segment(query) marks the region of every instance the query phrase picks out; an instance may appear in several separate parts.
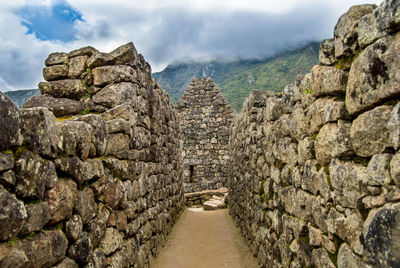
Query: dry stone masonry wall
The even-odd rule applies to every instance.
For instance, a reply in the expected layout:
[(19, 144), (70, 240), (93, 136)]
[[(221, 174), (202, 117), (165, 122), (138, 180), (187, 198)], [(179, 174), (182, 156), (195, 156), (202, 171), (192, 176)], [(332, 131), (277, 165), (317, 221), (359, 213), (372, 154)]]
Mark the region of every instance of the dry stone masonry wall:
[(288, 85), (281, 95), (263, 92), (253, 92), (243, 105), (243, 109), (232, 126), (229, 195), (230, 211), (263, 267), (398, 267), (400, 263), (400, 103), (400, 1), (386, 0), (378, 7), (374, 5), (362, 5), (353, 7), (339, 19), (334, 31), (334, 38), (322, 42), (320, 52), (320, 65), (314, 66), (311, 73), (297, 78), (294, 84)]
[(176, 105), (176, 109), (179, 115), (183, 153), (183, 171), (185, 191), (192, 192), (215, 189), (226, 186), (228, 178), (228, 172), (227, 165), (229, 158), (229, 152), (228, 147), (231, 123), (235, 117), (235, 112), (225, 97), (220, 92), (216, 84), (209, 78), (200, 78), (192, 81)]
[(184, 204), (179, 137), (179, 126), (176, 115), (168, 96), (151, 76), (150, 66), (135, 49), (131, 42), (109, 53), (101, 53), (90, 46), (67, 53), (53, 53), (46, 60), (43, 74), (46, 81), (38, 85), (43, 96), (31, 97), (20, 111), (4, 94), (0, 93), (0, 204), (0, 267), (148, 267), (158, 252)]

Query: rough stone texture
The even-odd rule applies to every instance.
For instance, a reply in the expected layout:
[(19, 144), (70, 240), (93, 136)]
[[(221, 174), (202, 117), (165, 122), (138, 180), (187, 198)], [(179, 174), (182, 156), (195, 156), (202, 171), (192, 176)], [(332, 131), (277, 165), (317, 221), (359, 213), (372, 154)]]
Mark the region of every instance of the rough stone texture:
[(73, 260), (67, 257), (65, 258), (58, 264), (52, 267), (57, 268), (77, 268), (79, 267), (77, 263)]
[(362, 17), (361, 17), (358, 23), (358, 45), (362, 48), (364, 48), (369, 45), (373, 43), (378, 39), (382, 37), (383, 34), (379, 30), (377, 25), (376, 18), (374, 14), (368, 14)]
[(8, 192), (4, 187), (0, 185), (0, 240), (7, 240), (12, 238), (16, 236), (22, 229), (26, 219), (27, 219), (27, 214), (26, 209), (23, 202), (19, 201), (16, 197)]
[(46, 66), (49, 66), (63, 64), (68, 62), (68, 58), (66, 53), (60, 52), (54, 52), (56, 53), (52, 53), (46, 58), (45, 63)]
[(321, 66), (315, 65), (312, 69), (312, 74), (311, 78), (312, 82), (312, 94), (316, 96), (327, 95), (340, 95), (345, 93), (346, 89), (347, 78), (347, 74), (343, 71), (334, 67), (325, 66)]
[(83, 111), (85, 107), (83, 103), (81, 102), (65, 98), (54, 98), (50, 96), (33, 96), (24, 103), (23, 108), (44, 107), (48, 108), (56, 117), (60, 117), (60, 116), (77, 114)]
[(71, 257), (76, 261), (83, 264), (88, 262), (89, 259), (93, 250), (89, 234), (87, 232), (83, 232), (75, 242), (69, 249), (68, 252)]
[(354, 254), (350, 247), (345, 243), (343, 243), (338, 252), (337, 261), (337, 267), (341, 268), (352, 267), (365, 267), (358, 256)]
[(25, 151), (18, 158), (15, 165), (16, 181), (16, 188), (15, 190), (18, 196), (25, 198), (35, 198), (43, 201), (46, 188), (52, 187), (57, 180), (56, 171), (54, 164), (50, 161), (46, 161), (39, 156), (29, 151)]
[(396, 153), (392, 158), (391, 162), (390, 163), (390, 167), (391, 177), (398, 187), (399, 185), (400, 187), (400, 153)]
[(347, 119), (348, 115), (343, 101), (336, 101), (330, 98), (326, 99), (323, 99), (319, 99), (314, 102), (309, 108), (307, 114), (307, 119), (310, 123), (309, 132), (311, 134), (315, 133), (325, 124), (329, 122), (333, 122), (342, 119)]
[(368, 164), (367, 173), (369, 178), (368, 179), (367, 184), (369, 185), (376, 186), (380, 186), (386, 184), (390, 184), (391, 182), (390, 171), (390, 163), (393, 156), (394, 155), (388, 154), (375, 154), (371, 159)]
[(14, 156), (11, 151), (7, 152), (0, 152), (0, 172), (12, 169), (14, 166), (15, 161)]
[(103, 106), (111, 108), (124, 103), (127, 104), (133, 104), (136, 97), (136, 92), (139, 90), (138, 85), (130, 83), (119, 83), (115, 84), (110, 84), (105, 87), (95, 95), (93, 97), (93, 101), (97, 104), (103, 105)]
[(49, 212), (50, 216), (49, 220), (49, 224), (53, 224), (58, 222), (62, 220), (70, 218), (72, 215), (72, 211), (74, 207), (76, 201), (77, 191), (77, 186), (73, 181), (69, 180), (60, 179), (53, 188), (49, 190), (46, 194), (46, 200), (49, 206)]
[(100, 67), (93, 69), (93, 75), (94, 85), (97, 86), (102, 86), (113, 83), (128, 82), (132, 82), (136, 80), (137, 79), (137, 75), (136, 71), (132, 67), (123, 65), (117, 65), (115, 66), (106, 66)]
[(20, 145), (22, 141), (20, 133), (20, 116), (18, 108), (13, 102), (4, 95), (4, 93), (0, 92), (0, 127), (2, 131), (0, 133), (0, 151), (6, 150), (7, 148)]
[(395, 34), (380, 39), (373, 44), (367, 47), (355, 60), (350, 70), (346, 93), (346, 106), (350, 114), (359, 113), (368, 109), (379, 103), (399, 96), (400, 77), (398, 75), (398, 70), (400, 67), (400, 56), (398, 52), (400, 49), (400, 34)]
[(390, 114), (390, 118), (387, 124), (387, 126), (389, 130), (390, 139), (395, 149), (398, 150), (400, 147), (400, 101), (393, 109), (391, 113)]
[(79, 78), (83, 72), (84, 73), (86, 70), (86, 63), (88, 58), (89, 57), (85, 55), (83, 56), (78, 56), (71, 58), (70, 59), (69, 64), (68, 77), (71, 78)]
[[(21, 111), (0, 92), (0, 125), (3, 130), (0, 135), (0, 245), (0, 267), (57, 267), (61, 268), (78, 267), (149, 267), (151, 261), (156, 257), (184, 206), (182, 167), (182, 156), (179, 138), (180, 130), (177, 115), (167, 94), (151, 76), (151, 67), (136, 50), (131, 42), (109, 53), (102, 53), (91, 47), (86, 47), (67, 53), (53, 53), (46, 61), (45, 78), (53, 81), (40, 83), (41, 92), (46, 95), (30, 99)], [(94, 86), (100, 83), (103, 88)]]
[(377, 21), (378, 29), (383, 32), (392, 33), (398, 31), (400, 28), (400, 5), (398, 1), (394, 0), (387, 0), (382, 2), (379, 8), (375, 14)]
[(367, 14), (372, 13), (376, 7), (376, 5), (357, 5), (352, 7), (344, 14), (339, 18), (338, 22), (335, 27), (334, 32), (335, 41), (334, 39), (335, 50), (335, 58), (352, 55), (357, 47), (358, 25), (360, 18)]
[(62, 145), (60, 154), (71, 157), (78, 156), (82, 159), (86, 159), (89, 155), (92, 146), (91, 139), (91, 133), (93, 132), (92, 127), (84, 122), (67, 120), (69, 121), (64, 121), (59, 124), (61, 135)]
[(319, 60), (321, 64), (326, 65), (330, 65), (334, 64), (335, 60), (335, 56), (334, 39), (326, 39), (322, 41), (320, 45), (319, 56)]
[(26, 145), (31, 148), (33, 152), (45, 155), (46, 156), (54, 158), (57, 156), (60, 144), (60, 138), (61, 134), (59, 129), (57, 123), (55, 116), (47, 109), (42, 107), (32, 108), (22, 109), (21, 114), (21, 126), (23, 138)]
[[(320, 61), (322, 65), (314, 67), (311, 74), (300, 77), (283, 91), (282, 96), (259, 92), (252, 92), (243, 105), (243, 109), (232, 124), (230, 139), (229, 179), (228, 183), (229, 193), (228, 206), (232, 216), (262, 267), (396, 267), (400, 265), (398, 212), (400, 207), (399, 104), (400, 91), (398, 70), (399, 6), (398, 1), (385, 0), (377, 10), (373, 5), (355, 6), (340, 18), (335, 30), (334, 45), (330, 39), (323, 41), (320, 47)], [(284, 113), (279, 112), (279, 102), (285, 104)]]
[(337, 123), (329, 123), (323, 126), (317, 136), (315, 146), (315, 150), (316, 158), (321, 165), (325, 165), (327, 163), (333, 158), (347, 156), (352, 154), (352, 141), (350, 137), (351, 123), (344, 121), (340, 121)]
[[(132, 42), (126, 44), (119, 47), (113, 51), (109, 53), (103, 53), (96, 51), (88, 61), (87, 63), (89, 67), (93, 68), (106, 65), (118, 65), (130, 63), (135, 60), (139, 57), (137, 52)], [(138, 62), (132, 62), (137, 63)]]
[(15, 246), (22, 248), (26, 255), (29, 261), (28, 265), (25, 267), (36, 268), (45, 267), (49, 267), (57, 263), (63, 259), (68, 245), (68, 241), (64, 234), (61, 230), (52, 230), (50, 231), (44, 231), (37, 234), (31, 239), (23, 242), (21, 241), (16, 241), (19, 243)]
[(26, 205), (26, 209), (28, 217), (21, 232), (22, 235), (28, 234), (32, 232), (41, 230), (49, 220), (49, 208), (47, 202), (40, 202), (42, 203), (34, 204), (30, 204)]
[(82, 97), (89, 93), (89, 92), (84, 83), (79, 79), (66, 79), (62, 80), (58, 80), (49, 82), (40, 82), (38, 86), (40, 91), (43, 95), (47, 94), (57, 98), (68, 98), (78, 100)]
[(68, 69), (69, 71), (68, 65), (62, 64), (64, 65), (56, 65), (48, 67), (45, 67), (43, 70), (43, 76), (46, 81), (52, 81), (67, 78), (68, 74)]
[(388, 204), (381, 208), (370, 212), (367, 219), (364, 223), (363, 230), (363, 236), (365, 243), (367, 261), (377, 267), (395, 267), (400, 264), (399, 253), (399, 245), (400, 241), (399, 236), (399, 210), (400, 206), (399, 202), (394, 204)]
[(82, 232), (83, 226), (81, 218), (79, 215), (74, 215), (66, 222), (65, 231), (66, 237), (74, 241), (78, 239), (78, 238)]
[(351, 136), (353, 148), (356, 154), (360, 156), (366, 157), (371, 156), (375, 154), (384, 152), (386, 148), (391, 147), (389, 132), (387, 125), (388, 120), (393, 107), (391, 106), (381, 106), (362, 114), (355, 119), (352, 124), (351, 129)]
[(181, 122), (183, 149), (183, 169), (185, 192), (192, 192), (204, 190), (215, 189), (225, 186), (228, 178), (226, 165), (229, 158), (228, 153), (229, 131), (230, 126), (235, 114), (233, 109), (226, 99), (220, 92), (218, 88), (210, 78), (196, 79), (191, 82), (176, 106)]
[(103, 240), (102, 238), (101, 246), (103, 249), (104, 254), (107, 256), (114, 252), (122, 247), (123, 239), (121, 235), (116, 229), (112, 228), (107, 228)]

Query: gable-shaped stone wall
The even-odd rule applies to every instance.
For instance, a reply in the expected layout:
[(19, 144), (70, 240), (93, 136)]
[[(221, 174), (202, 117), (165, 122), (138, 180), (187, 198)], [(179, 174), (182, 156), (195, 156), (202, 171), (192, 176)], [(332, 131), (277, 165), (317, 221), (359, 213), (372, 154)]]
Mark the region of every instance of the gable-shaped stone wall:
[(47, 81), (38, 85), (43, 96), (31, 97), (20, 111), (4, 94), (0, 94), (0, 267), (148, 267), (166, 241), (166, 237), (184, 205), (179, 136), (179, 126), (174, 109), (167, 94), (151, 76), (150, 66), (136, 50), (131, 42), (109, 53), (102, 53), (91, 47), (82, 48), (68, 53), (53, 53), (46, 60), (43, 74)]
[(311, 73), (297, 78), (295, 83), (287, 86), (281, 95), (267, 92), (253, 92), (245, 102), (242, 111), (233, 125), (230, 142), (231, 152), (229, 194), (229, 204), (231, 213), (263, 267), (400, 267), (399, 241), (400, 211), (400, 38), (400, 1), (385, 0), (379, 7), (372, 5), (354, 6), (340, 18), (335, 28), (334, 38), (321, 42), (320, 65), (314, 66)]
[(183, 168), (184, 186), (186, 192), (192, 192), (211, 189), (216, 189), (227, 185), (228, 175), (227, 164), (229, 159), (228, 146), (231, 123), (235, 115), (235, 112), (224, 96), (220, 92), (216, 84), (209, 78), (203, 78), (199, 79), (194, 79), (189, 85), (175, 107), (178, 113), (181, 127), (181, 136), (183, 159)]

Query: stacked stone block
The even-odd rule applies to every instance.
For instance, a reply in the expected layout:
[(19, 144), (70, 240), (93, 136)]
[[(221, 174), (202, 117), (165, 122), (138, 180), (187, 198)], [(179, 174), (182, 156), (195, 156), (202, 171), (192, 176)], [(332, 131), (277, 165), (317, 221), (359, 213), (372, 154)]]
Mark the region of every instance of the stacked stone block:
[(229, 141), (230, 127), (235, 115), (235, 112), (227, 100), (220, 92), (216, 84), (209, 78), (200, 78), (192, 81), (176, 105), (176, 109), (178, 113), (181, 127), (181, 134), (183, 161), (183, 166), (184, 186), (186, 192), (193, 192), (220, 188), (226, 185), (228, 178), (228, 172), (227, 165), (229, 158), (229, 150), (228, 145)]
[(0, 205), (0, 267), (149, 267), (152, 260), (158, 253), (184, 205), (179, 128), (175, 112), (168, 96), (151, 76), (150, 66), (136, 50), (131, 42), (109, 53), (102, 53), (91, 47), (82, 48), (68, 53), (53, 53), (46, 60), (43, 75), (47, 81), (39, 84), (42, 95), (33, 97), (20, 110), (0, 92)]
[(334, 38), (321, 42), (320, 65), (314, 66), (311, 73), (297, 78), (294, 84), (288, 85), (281, 94), (254, 91), (245, 102), (242, 111), (233, 125), (230, 141), (231, 153), (229, 191), (229, 204), (231, 213), (263, 267), (396, 267), (400, 265), (399, 241), (400, 211), (400, 80), (399, 76), (400, 62), (400, 20), (399, 15), (400, 5), (398, 1), (386, 0), (378, 7), (374, 5), (354, 6), (338, 20), (334, 33)]

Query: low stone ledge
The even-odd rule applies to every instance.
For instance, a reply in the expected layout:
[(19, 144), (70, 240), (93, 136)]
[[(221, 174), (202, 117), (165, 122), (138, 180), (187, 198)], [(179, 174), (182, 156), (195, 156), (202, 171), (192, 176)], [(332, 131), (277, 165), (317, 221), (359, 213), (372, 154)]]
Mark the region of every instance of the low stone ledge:
[(211, 199), (213, 195), (220, 196), (224, 196), (227, 192), (228, 194), (228, 188), (223, 187), (215, 190), (206, 190), (197, 192), (187, 193), (185, 194), (186, 206), (201, 205), (202, 205), (207, 201)]

